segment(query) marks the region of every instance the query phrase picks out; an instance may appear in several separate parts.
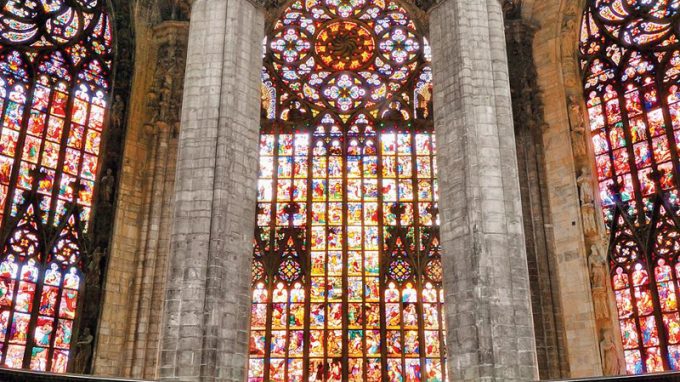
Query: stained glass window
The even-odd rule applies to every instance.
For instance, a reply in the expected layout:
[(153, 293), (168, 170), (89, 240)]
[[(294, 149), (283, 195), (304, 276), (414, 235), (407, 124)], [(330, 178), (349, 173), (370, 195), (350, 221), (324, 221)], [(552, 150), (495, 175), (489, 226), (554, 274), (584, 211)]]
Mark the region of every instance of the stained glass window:
[(680, 214), (680, 200), (678, 192), (678, 150), (680, 143), (680, 43), (678, 39), (680, 4), (677, 0), (588, 0), (581, 28), (580, 51), (584, 90), (590, 122), (590, 130), (599, 186), (599, 196), (607, 228), (610, 233), (609, 258), (612, 290), (614, 290), (627, 374), (636, 374), (668, 370), (680, 370), (680, 320), (677, 303), (678, 280), (680, 276), (680, 246), (678, 225)]
[(446, 381), (442, 276), (437, 209), (436, 146), (431, 115), (431, 73), (429, 45), (406, 10), (393, 1), (335, 0), (293, 1), (274, 23), (264, 44), (264, 56), (257, 224), (253, 266), (253, 292), (250, 343), (249, 381)]
[(0, 366), (66, 373), (68, 368), (83, 277), (82, 235), (87, 229), (93, 201), (102, 132), (107, 111), (112, 47), (111, 25), (104, 0), (8, 0), (0, 2), (0, 219), (4, 243), (0, 257)]

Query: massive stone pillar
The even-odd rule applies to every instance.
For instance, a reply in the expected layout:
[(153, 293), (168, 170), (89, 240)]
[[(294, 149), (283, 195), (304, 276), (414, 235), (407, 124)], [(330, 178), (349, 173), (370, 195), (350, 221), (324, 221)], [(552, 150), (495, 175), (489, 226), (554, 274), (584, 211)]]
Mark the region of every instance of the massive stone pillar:
[[(125, 374), (135, 378), (156, 379), (158, 375), (158, 361), (160, 341), (160, 321), (164, 297), (168, 252), (168, 243), (172, 218), (174, 180), (177, 149), (177, 134), (179, 127), (179, 113), (181, 107), (188, 29), (188, 21), (166, 21), (154, 27), (154, 44), (158, 46), (157, 63), (150, 89), (146, 94), (147, 118), (144, 128), (143, 140), (149, 145), (141, 180), (134, 183), (143, 190), (139, 237), (136, 252), (136, 271), (131, 290), (132, 296), (127, 323), (127, 340), (125, 352)], [(110, 349), (115, 352), (120, 349)]]
[(445, 284), (448, 331), (447, 345), (450, 379), (458, 381), (524, 381), (537, 379), (538, 375), (520, 194), (502, 11), (499, 0), (443, 0), (430, 10), (430, 32), (433, 56), (435, 121), (438, 145), (442, 242), (444, 251)]
[(260, 106), (260, 76), (262, 41), (264, 34), (264, 11), (247, 0), (195, 0), (192, 6), (176, 176), (174, 217), (162, 336), (160, 373), (162, 380), (179, 381), (244, 381), (247, 359), (249, 320), (250, 265), (254, 227)]
[(504, 0), (504, 16), (509, 62), (510, 85), (512, 93), (515, 134), (518, 162), (520, 188), (522, 200), (526, 246), (539, 373), (541, 379), (557, 379), (568, 376), (568, 366), (564, 340), (563, 310), (559, 300), (559, 282), (555, 276), (558, 272), (558, 262), (555, 250), (551, 211), (545, 164), (546, 152), (542, 138), (547, 126), (544, 117), (544, 108), (534, 62), (533, 44), (535, 28), (521, 17), (521, 3)]

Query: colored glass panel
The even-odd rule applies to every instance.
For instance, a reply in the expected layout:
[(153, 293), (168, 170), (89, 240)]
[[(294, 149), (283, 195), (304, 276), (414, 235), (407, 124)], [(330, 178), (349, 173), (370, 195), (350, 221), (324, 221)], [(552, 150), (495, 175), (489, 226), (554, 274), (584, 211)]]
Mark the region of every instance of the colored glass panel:
[(99, 168), (99, 147), (108, 105), (109, 79), (112, 55), (112, 28), (105, 2), (70, 0), (56, 2), (6, 0), (0, 10), (0, 148), (0, 225), (9, 235), (0, 255), (0, 366), (62, 373), (67, 371), (77, 315), (83, 268), (80, 240), (89, 223), (94, 196), (94, 184)]
[(326, 0), (293, 3), (284, 10), (265, 42), (262, 94), (263, 115), (260, 142), (260, 164), (258, 188), (257, 225), (253, 264), (253, 295), (251, 311), (249, 382), (270, 381), (442, 381), (446, 379), (442, 277), (437, 210), (436, 146), (431, 115), (431, 75), (429, 46), (404, 8), (393, 2), (341, 2)]
[(680, 249), (676, 220), (680, 213), (677, 177), (680, 130), (678, 87), (680, 79), (677, 27), (680, 22), (680, 11), (675, 1), (602, 1), (588, 0), (584, 14), (580, 39), (580, 59), (591, 138), (599, 186), (600, 201), (606, 226), (611, 234), (609, 262), (627, 373), (636, 374), (679, 369), (680, 316), (678, 312), (678, 256)]

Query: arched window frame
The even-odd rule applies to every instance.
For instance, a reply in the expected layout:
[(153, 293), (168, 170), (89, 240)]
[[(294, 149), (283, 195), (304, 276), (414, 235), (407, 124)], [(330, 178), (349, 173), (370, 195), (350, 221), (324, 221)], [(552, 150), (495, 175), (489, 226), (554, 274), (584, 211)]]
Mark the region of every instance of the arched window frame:
[[(3, 244), (0, 262), (16, 255), (12, 243), (17, 240), (28, 240), (16, 237), (18, 228), (30, 221), (39, 238), (36, 248), (40, 250), (34, 257), (36, 273), (33, 294), (19, 294), (19, 281), (13, 284), (14, 294), (8, 304), (0, 304), (0, 317), (8, 316), (8, 322), (0, 322), (0, 365), (7, 367), (62, 373), (70, 370), (84, 285), (84, 266), (88, 241), (84, 236), (89, 228), (95, 199), (95, 183), (100, 168), (101, 150), (108, 118), (113, 52), (113, 28), (107, 0), (68, 0), (60, 2), (7, 0), (0, 11), (0, 134), (0, 237)], [(24, 91), (21, 113), (2, 85), (7, 84), (20, 87)], [(10, 292), (11, 275), (0, 274), (0, 289), (6, 297)], [(15, 331), (13, 318), (16, 314), (29, 317), (22, 333)], [(19, 296), (28, 301), (28, 311), (17, 310)], [(15, 333), (24, 337), (15, 339)]]
[[(299, 42), (290, 46), (301, 48), (290, 52), (292, 66), (311, 50), (329, 48), (315, 38), (332, 39), (325, 28), (345, 22), (357, 24), (355, 41), (378, 39), (373, 33), (374, 19), (366, 17), (365, 9), (374, 8), (380, 17), (409, 15), (396, 1), (347, 3), (334, 1), (307, 2), (319, 12), (313, 17), (301, 1), (289, 1), (268, 32), (264, 44), (264, 55), (258, 210), (253, 269), (253, 294), (249, 381), (277, 380), (364, 381), (382, 380), (391, 374), (422, 373), (423, 381), (428, 372), (444, 381), (445, 367), (442, 278), (437, 211), (435, 146), (431, 107), (431, 75), (429, 46), (414, 22), (407, 17), (403, 29), (419, 41), (417, 52), (406, 60), (412, 68), (397, 90), (374, 102), (360, 96), (344, 102), (324, 95), (322, 87), (306, 88), (310, 97), (296, 90), (282, 75), (287, 56), (276, 45), (284, 40), (286, 25), (309, 29), (310, 43)], [(398, 197), (397, 185), (404, 187), (396, 169), (385, 170), (385, 163), (398, 163), (410, 163), (411, 200)], [(400, 323), (388, 325), (386, 309), (393, 306), (400, 319), (407, 308), (417, 310), (417, 326), (404, 328)], [(343, 62), (341, 56), (313, 69), (311, 79), (319, 67), (328, 72), (327, 89), (339, 84)], [(413, 336), (419, 341), (419, 357), (396, 355), (393, 341)], [(379, 197), (379, 189), (389, 183), (394, 186), (394, 199)], [(422, 322), (424, 306), (436, 312), (434, 322), (426, 326)], [(358, 59), (357, 70), (373, 70), (373, 59)], [(380, 47), (359, 44), (358, 50), (371, 57)], [(292, 335), (300, 336), (301, 347), (291, 350)], [(336, 325), (330, 320), (337, 305), (340, 319)], [(336, 337), (349, 344), (331, 349)], [(277, 316), (292, 320), (282, 326), (275, 323)], [(360, 351), (354, 353), (349, 349), (357, 337)], [(430, 186), (419, 200), (419, 184)], [(366, 321), (358, 324), (350, 317), (363, 315)], [(429, 343), (425, 335), (436, 332), (436, 341)], [(379, 340), (376, 348), (368, 346), (369, 337)], [(299, 323), (294, 316), (299, 308), (303, 312)], [(281, 193), (279, 184), (289, 184), (288, 190)], [(394, 172), (394, 177), (382, 176), (383, 171)], [(281, 304), (282, 316), (272, 312)], [(320, 344), (321, 353), (316, 353), (314, 340)], [(309, 84), (306, 74), (299, 85)], [(373, 310), (377, 321), (367, 318)], [(359, 265), (351, 265), (358, 253)], [(318, 60), (323, 55), (317, 51), (313, 54)], [(312, 316), (324, 316), (321, 323)], [(424, 349), (431, 345), (436, 354)]]
[(587, 0), (581, 27), (579, 51), (585, 98), (590, 122), (590, 134), (599, 188), (599, 199), (609, 236), (608, 260), (627, 374), (636, 374), (680, 369), (680, 317), (677, 312), (678, 284), (677, 254), (680, 246), (676, 241), (680, 202), (678, 191), (680, 132), (680, 106), (677, 95), (680, 79), (677, 29), (680, 11), (665, 0), (644, 4), (640, 1), (601, 1)]

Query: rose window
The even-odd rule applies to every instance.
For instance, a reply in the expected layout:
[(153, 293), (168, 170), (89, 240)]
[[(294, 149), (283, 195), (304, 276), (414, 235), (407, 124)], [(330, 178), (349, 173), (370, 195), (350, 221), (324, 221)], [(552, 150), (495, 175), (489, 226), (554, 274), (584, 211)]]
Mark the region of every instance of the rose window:
[(365, 28), (353, 22), (348, 22), (343, 21), (330, 24), (321, 31), (317, 37), (316, 47), (317, 55), (321, 58), (321, 62), (328, 67), (334, 70), (355, 70), (364, 66), (373, 56), (375, 45), (370, 32)]
[(288, 8), (286, 17), (275, 23), (265, 52), (269, 75), (278, 78), (287, 87), (284, 98), (293, 98), (303, 101), (310, 107), (320, 111), (330, 107), (340, 113), (350, 115), (361, 109), (374, 109), (400, 96), (409, 80), (415, 73), (419, 63), (426, 62), (421, 52), (429, 49), (426, 42), (417, 32), (416, 25), (402, 8), (394, 3), (372, 2), (364, 0), (313, 0), (293, 2)]

